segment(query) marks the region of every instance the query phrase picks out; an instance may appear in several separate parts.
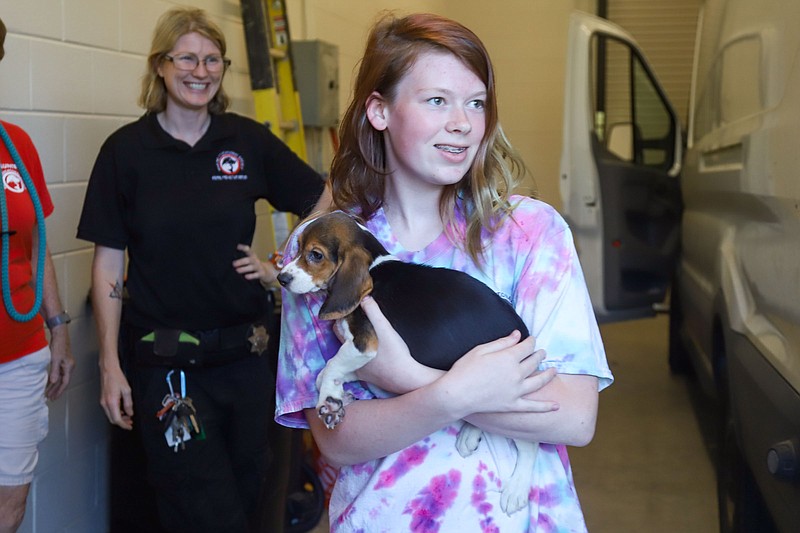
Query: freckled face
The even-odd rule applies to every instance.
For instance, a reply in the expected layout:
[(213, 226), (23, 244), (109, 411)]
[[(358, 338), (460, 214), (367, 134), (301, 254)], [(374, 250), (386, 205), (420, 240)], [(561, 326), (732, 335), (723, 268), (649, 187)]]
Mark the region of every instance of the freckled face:
[(193, 54), (202, 60), (193, 71), (184, 71), (177, 69), (173, 63), (164, 59), (158, 69), (158, 73), (164, 80), (167, 91), (167, 105), (176, 105), (182, 108), (200, 110), (206, 108), (219, 89), (224, 75), (224, 70), (216, 73), (208, 72), (202, 59), (212, 55), (221, 55), (221, 52), (214, 42), (196, 32), (191, 32), (180, 37), (168, 55), (175, 57), (181, 54)]
[[(388, 169), (392, 172), (391, 179), (435, 187), (456, 183), (462, 179), (472, 164), (486, 128), (485, 101), (487, 94), (486, 85), (459, 59), (450, 53), (428, 52), (421, 55), (398, 84), (395, 98), (391, 101), (371, 101), (368, 116), (375, 129), (384, 131), (384, 136)], [(373, 111), (379, 111), (382, 115), (376, 115)]]

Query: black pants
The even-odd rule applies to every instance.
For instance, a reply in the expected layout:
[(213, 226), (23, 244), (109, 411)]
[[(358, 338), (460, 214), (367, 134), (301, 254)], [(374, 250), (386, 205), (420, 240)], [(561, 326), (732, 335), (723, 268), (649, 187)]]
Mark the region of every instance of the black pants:
[[(192, 399), (206, 436), (204, 440), (193, 439), (176, 452), (166, 443), (163, 424), (155, 417), (169, 389), (165, 378), (170, 368), (132, 365), (135, 419), (146, 453), (148, 479), (155, 492), (162, 525), (171, 532), (243, 533), (260, 530), (261, 510), (258, 505), (268, 488), (267, 474), (271, 459), (269, 437), (274, 401), (274, 377), (268, 358), (252, 356), (221, 366), (184, 370), (186, 378), (186, 395)], [(180, 386), (179, 371), (175, 371), (172, 381), (175, 386)]]

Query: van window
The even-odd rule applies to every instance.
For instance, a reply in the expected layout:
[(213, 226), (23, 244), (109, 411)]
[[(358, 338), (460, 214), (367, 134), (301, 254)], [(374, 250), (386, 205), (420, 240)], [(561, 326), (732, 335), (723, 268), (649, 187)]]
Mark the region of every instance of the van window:
[(731, 43), (723, 49), (720, 59), (720, 118), (722, 123), (728, 123), (761, 111), (762, 107), (761, 87), (762, 83), (761, 60), (761, 42), (758, 36), (748, 36)]
[(698, 85), (699, 92), (695, 102), (693, 140), (698, 142), (704, 135), (721, 126), (762, 111), (765, 107), (764, 98), (764, 79), (762, 67), (762, 43), (759, 35), (747, 35), (730, 42), (721, 50), (710, 67), (702, 85)]
[(672, 166), (674, 155), (674, 138), (672, 134), (673, 123), (665, 97), (658, 89), (651, 73), (636, 53), (628, 44), (605, 35), (600, 34), (593, 36), (591, 55), (591, 78), (593, 90), (594, 133), (596, 140), (611, 156), (639, 165), (668, 169)]

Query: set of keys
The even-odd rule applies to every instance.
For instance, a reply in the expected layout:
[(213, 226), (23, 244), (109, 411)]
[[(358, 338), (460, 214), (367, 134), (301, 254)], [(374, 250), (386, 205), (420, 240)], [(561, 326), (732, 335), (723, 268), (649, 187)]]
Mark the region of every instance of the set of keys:
[(171, 378), (175, 371), (170, 369), (166, 377), (170, 392), (162, 399), (162, 407), (156, 414), (157, 418), (164, 423), (166, 441), (169, 446), (174, 448), (176, 454), (179, 449), (185, 449), (185, 442), (193, 438), (200, 440), (206, 437), (198, 420), (196, 410), (191, 399), (186, 394), (186, 380), (184, 371), (180, 370), (181, 391), (177, 392), (173, 387)]

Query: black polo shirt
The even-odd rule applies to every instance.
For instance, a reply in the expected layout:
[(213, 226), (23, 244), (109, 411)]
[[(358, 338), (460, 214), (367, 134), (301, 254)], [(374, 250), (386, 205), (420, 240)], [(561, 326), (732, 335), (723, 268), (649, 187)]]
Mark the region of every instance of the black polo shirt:
[(263, 314), (265, 307), (264, 290), (258, 281), (247, 281), (233, 269), (231, 262), (243, 255), (235, 248), (239, 243), (250, 244), (255, 230), (255, 202), (262, 197), (278, 210), (304, 215), (314, 206), (324, 187), (323, 179), (264, 126), (248, 118), (228, 113), (213, 116), (207, 132), (194, 147), (173, 138), (162, 129), (155, 114), (148, 114), (114, 132), (102, 146), (90, 178), (77, 234), (78, 238), (103, 246), (128, 251), (127, 289), (130, 297), (129, 320), (139, 326), (202, 330), (244, 323)]

